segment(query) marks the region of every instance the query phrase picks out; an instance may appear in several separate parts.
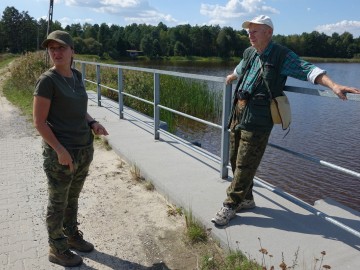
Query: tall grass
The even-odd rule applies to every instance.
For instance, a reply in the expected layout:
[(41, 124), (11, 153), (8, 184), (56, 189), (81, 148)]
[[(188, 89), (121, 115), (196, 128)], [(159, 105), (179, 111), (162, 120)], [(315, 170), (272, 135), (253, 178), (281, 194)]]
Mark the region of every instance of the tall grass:
[(38, 78), (44, 71), (48, 69), (48, 66), (46, 65), (44, 52), (38, 52), (36, 53), (27, 53), (17, 58), (16, 60), (10, 69), (11, 75), (4, 85), (3, 92), (7, 99), (17, 106), (27, 115), (32, 115), (32, 105), (33, 95), (35, 84)]
[[(198, 80), (182, 78), (168, 75), (160, 75), (160, 104), (169, 108), (210, 121), (216, 121), (220, 118), (221, 112), (221, 105), (222, 95), (221, 91), (217, 91), (209, 90), (206, 82)], [(143, 99), (153, 102), (154, 98), (154, 79), (152, 73), (139, 71), (127, 70), (123, 70), (123, 80), (124, 92)], [(118, 88), (117, 84), (118, 80), (117, 69), (110, 67), (101, 67), (100, 78), (101, 84), (114, 89)], [(151, 117), (153, 116), (153, 106), (125, 95), (124, 100), (125, 105)], [(179, 116), (165, 110), (160, 110), (160, 119), (168, 124), (170, 131), (174, 131), (179, 121)], [(96, 81), (96, 75), (95, 66), (90, 65), (86, 65), (86, 77), (92, 81)], [(102, 95), (116, 101), (118, 100), (118, 93), (103, 87), (101, 90)], [(87, 88), (95, 90), (95, 84), (87, 83)]]
[[(220, 117), (222, 92), (209, 90), (205, 82), (166, 75), (160, 75), (160, 103), (164, 106), (201, 118), (211, 121), (215, 121)], [(11, 70), (11, 77), (4, 87), (4, 92), (10, 101), (24, 109), (27, 114), (31, 114), (32, 106), (32, 96), (35, 84), (40, 75), (50, 67), (46, 64), (44, 51), (43, 52), (27, 53), (17, 59)], [(153, 93), (154, 85), (152, 73), (142, 72), (129, 70), (125, 70), (123, 78), (124, 92), (134, 95), (151, 102), (154, 100)], [(101, 83), (116, 90), (117, 88), (117, 69), (109, 67), (101, 67)], [(153, 115), (153, 106), (138, 100), (125, 96), (124, 101), (125, 105), (130, 107), (152, 117)], [(160, 119), (168, 124), (170, 131), (174, 131), (177, 124), (180, 121), (178, 116), (165, 110), (160, 110)], [(95, 66), (86, 65), (86, 77), (92, 81), (96, 81), (96, 75)], [(102, 94), (113, 100), (118, 100), (118, 93), (102, 87)], [(86, 85), (87, 89), (95, 90), (95, 86), (87, 82)]]

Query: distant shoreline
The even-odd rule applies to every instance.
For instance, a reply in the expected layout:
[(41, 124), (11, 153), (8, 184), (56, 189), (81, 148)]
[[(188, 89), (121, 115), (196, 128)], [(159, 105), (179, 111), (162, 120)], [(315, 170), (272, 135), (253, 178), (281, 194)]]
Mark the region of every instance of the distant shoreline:
[[(110, 59), (102, 58), (96, 55), (86, 55), (76, 54), (75, 58), (79, 60), (87, 61), (100, 62), (107, 62), (112, 64), (122, 62), (150, 62), (173, 63), (179, 64), (184, 63), (204, 63), (225, 64), (238, 63), (241, 57), (222, 58), (218, 57), (203, 57), (193, 56), (181, 57), (177, 56), (165, 57), (153, 58), (153, 59), (143, 56), (139, 56), (135, 58), (128, 57), (124, 57), (117, 59)], [(300, 58), (313, 63), (360, 63), (360, 58), (350, 58), (352, 59), (344, 58), (329, 58), (311, 57), (307, 57), (305, 56)]]

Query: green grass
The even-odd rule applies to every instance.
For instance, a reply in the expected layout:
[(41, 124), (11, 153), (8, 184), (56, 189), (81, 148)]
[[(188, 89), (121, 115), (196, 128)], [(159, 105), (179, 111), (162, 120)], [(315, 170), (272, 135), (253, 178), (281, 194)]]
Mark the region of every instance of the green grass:
[(12, 54), (0, 54), (0, 69), (4, 68), (6, 66), (11, 62), (19, 56)]
[[(222, 91), (217, 91), (209, 90), (206, 82), (198, 80), (182, 78), (168, 75), (160, 75), (160, 104), (175, 110), (203, 119), (214, 122), (218, 122), (221, 116), (222, 106)], [(128, 70), (123, 70), (123, 77), (124, 92), (143, 99), (153, 102), (154, 98), (154, 81), (152, 73)], [(118, 80), (117, 69), (110, 67), (101, 67), (100, 75), (102, 84), (114, 89), (118, 88), (117, 84)], [(125, 105), (153, 118), (153, 105), (148, 104), (125, 95), (124, 100)], [(178, 116), (165, 110), (160, 110), (160, 120), (167, 123), (170, 132), (175, 132), (178, 124), (180, 120)], [(92, 81), (96, 81), (96, 74), (95, 65), (86, 65), (86, 78)], [(115, 101), (118, 100), (118, 93), (102, 87), (101, 94)], [(88, 81), (86, 84), (87, 89), (95, 90), (96, 86)]]
[(192, 244), (200, 242), (205, 243), (207, 242), (208, 238), (208, 233), (205, 228), (201, 223), (196, 220), (192, 213), (191, 209), (187, 211), (185, 211), (186, 231), (186, 235), (188, 239)]
[(11, 80), (9, 80), (5, 82), (3, 90), (3, 93), (10, 102), (16, 106), (20, 108), (23, 113), (28, 116), (31, 117), (32, 113), (32, 102), (33, 98), (32, 93), (28, 92), (30, 91), (13, 90), (17, 88), (15, 88)]
[(4, 84), (3, 89), (3, 93), (6, 98), (12, 103), (21, 109), (24, 114), (31, 117), (32, 113), (33, 93), (35, 88), (35, 84), (39, 76), (47, 69), (43, 52), (36, 53), (28, 53), (24, 55), (20, 56), (2, 56), (0, 59), (0, 65), (6, 66), (13, 60), (16, 58), (16, 60), (9, 70), (11, 74)]

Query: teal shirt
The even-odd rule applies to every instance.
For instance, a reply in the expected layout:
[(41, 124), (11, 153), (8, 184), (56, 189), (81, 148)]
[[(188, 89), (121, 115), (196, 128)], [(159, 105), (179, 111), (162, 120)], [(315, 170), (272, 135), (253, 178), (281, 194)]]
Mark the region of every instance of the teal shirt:
[[(316, 68), (316, 66), (302, 59), (293, 52), (289, 50), (286, 56), (282, 67), (281, 68), (281, 75), (285, 78), (289, 76), (304, 81), (308, 80), (310, 72)], [(250, 91), (251, 93), (251, 88), (254, 84), (257, 78), (257, 75), (260, 69), (260, 63), (265, 62), (273, 46), (272, 40), (262, 54), (255, 53), (255, 57), (249, 71), (248, 75), (244, 77), (241, 87), (244, 91)], [(243, 63), (243, 59), (235, 69), (235, 71), (239, 76)]]

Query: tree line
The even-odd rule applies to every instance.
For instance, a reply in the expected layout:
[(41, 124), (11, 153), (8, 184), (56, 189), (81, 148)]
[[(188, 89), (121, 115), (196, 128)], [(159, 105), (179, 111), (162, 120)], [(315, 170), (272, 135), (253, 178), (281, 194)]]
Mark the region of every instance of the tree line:
[[(156, 26), (135, 23), (125, 26), (98, 24), (80, 23), (68, 25), (63, 29), (60, 22), (56, 21), (50, 24), (51, 31), (58, 30), (64, 30), (70, 33), (74, 39), (76, 53), (83, 54), (89, 54), (118, 59), (124, 56), (128, 56), (129, 50), (141, 51), (142, 54), (150, 58), (155, 58), (171, 56), (185, 56), (218, 57), (224, 58), (241, 56), (245, 48), (250, 46), (247, 32), (243, 30), (235, 30), (231, 27), (209, 26), (193, 26), (186, 24), (173, 27), (168, 27), (161, 22)], [(274, 35), (273, 40), (286, 46), (301, 56), (332, 58), (360, 58), (360, 36), (355, 39), (349, 31), (342, 34), (334, 33), (330, 36), (314, 31), (297, 35)], [(44, 19), (36, 20), (25, 11), (20, 12), (14, 7), (5, 7), (0, 23), (0, 52), (22, 53), (41, 49), (41, 43), (46, 37), (48, 21)]]

